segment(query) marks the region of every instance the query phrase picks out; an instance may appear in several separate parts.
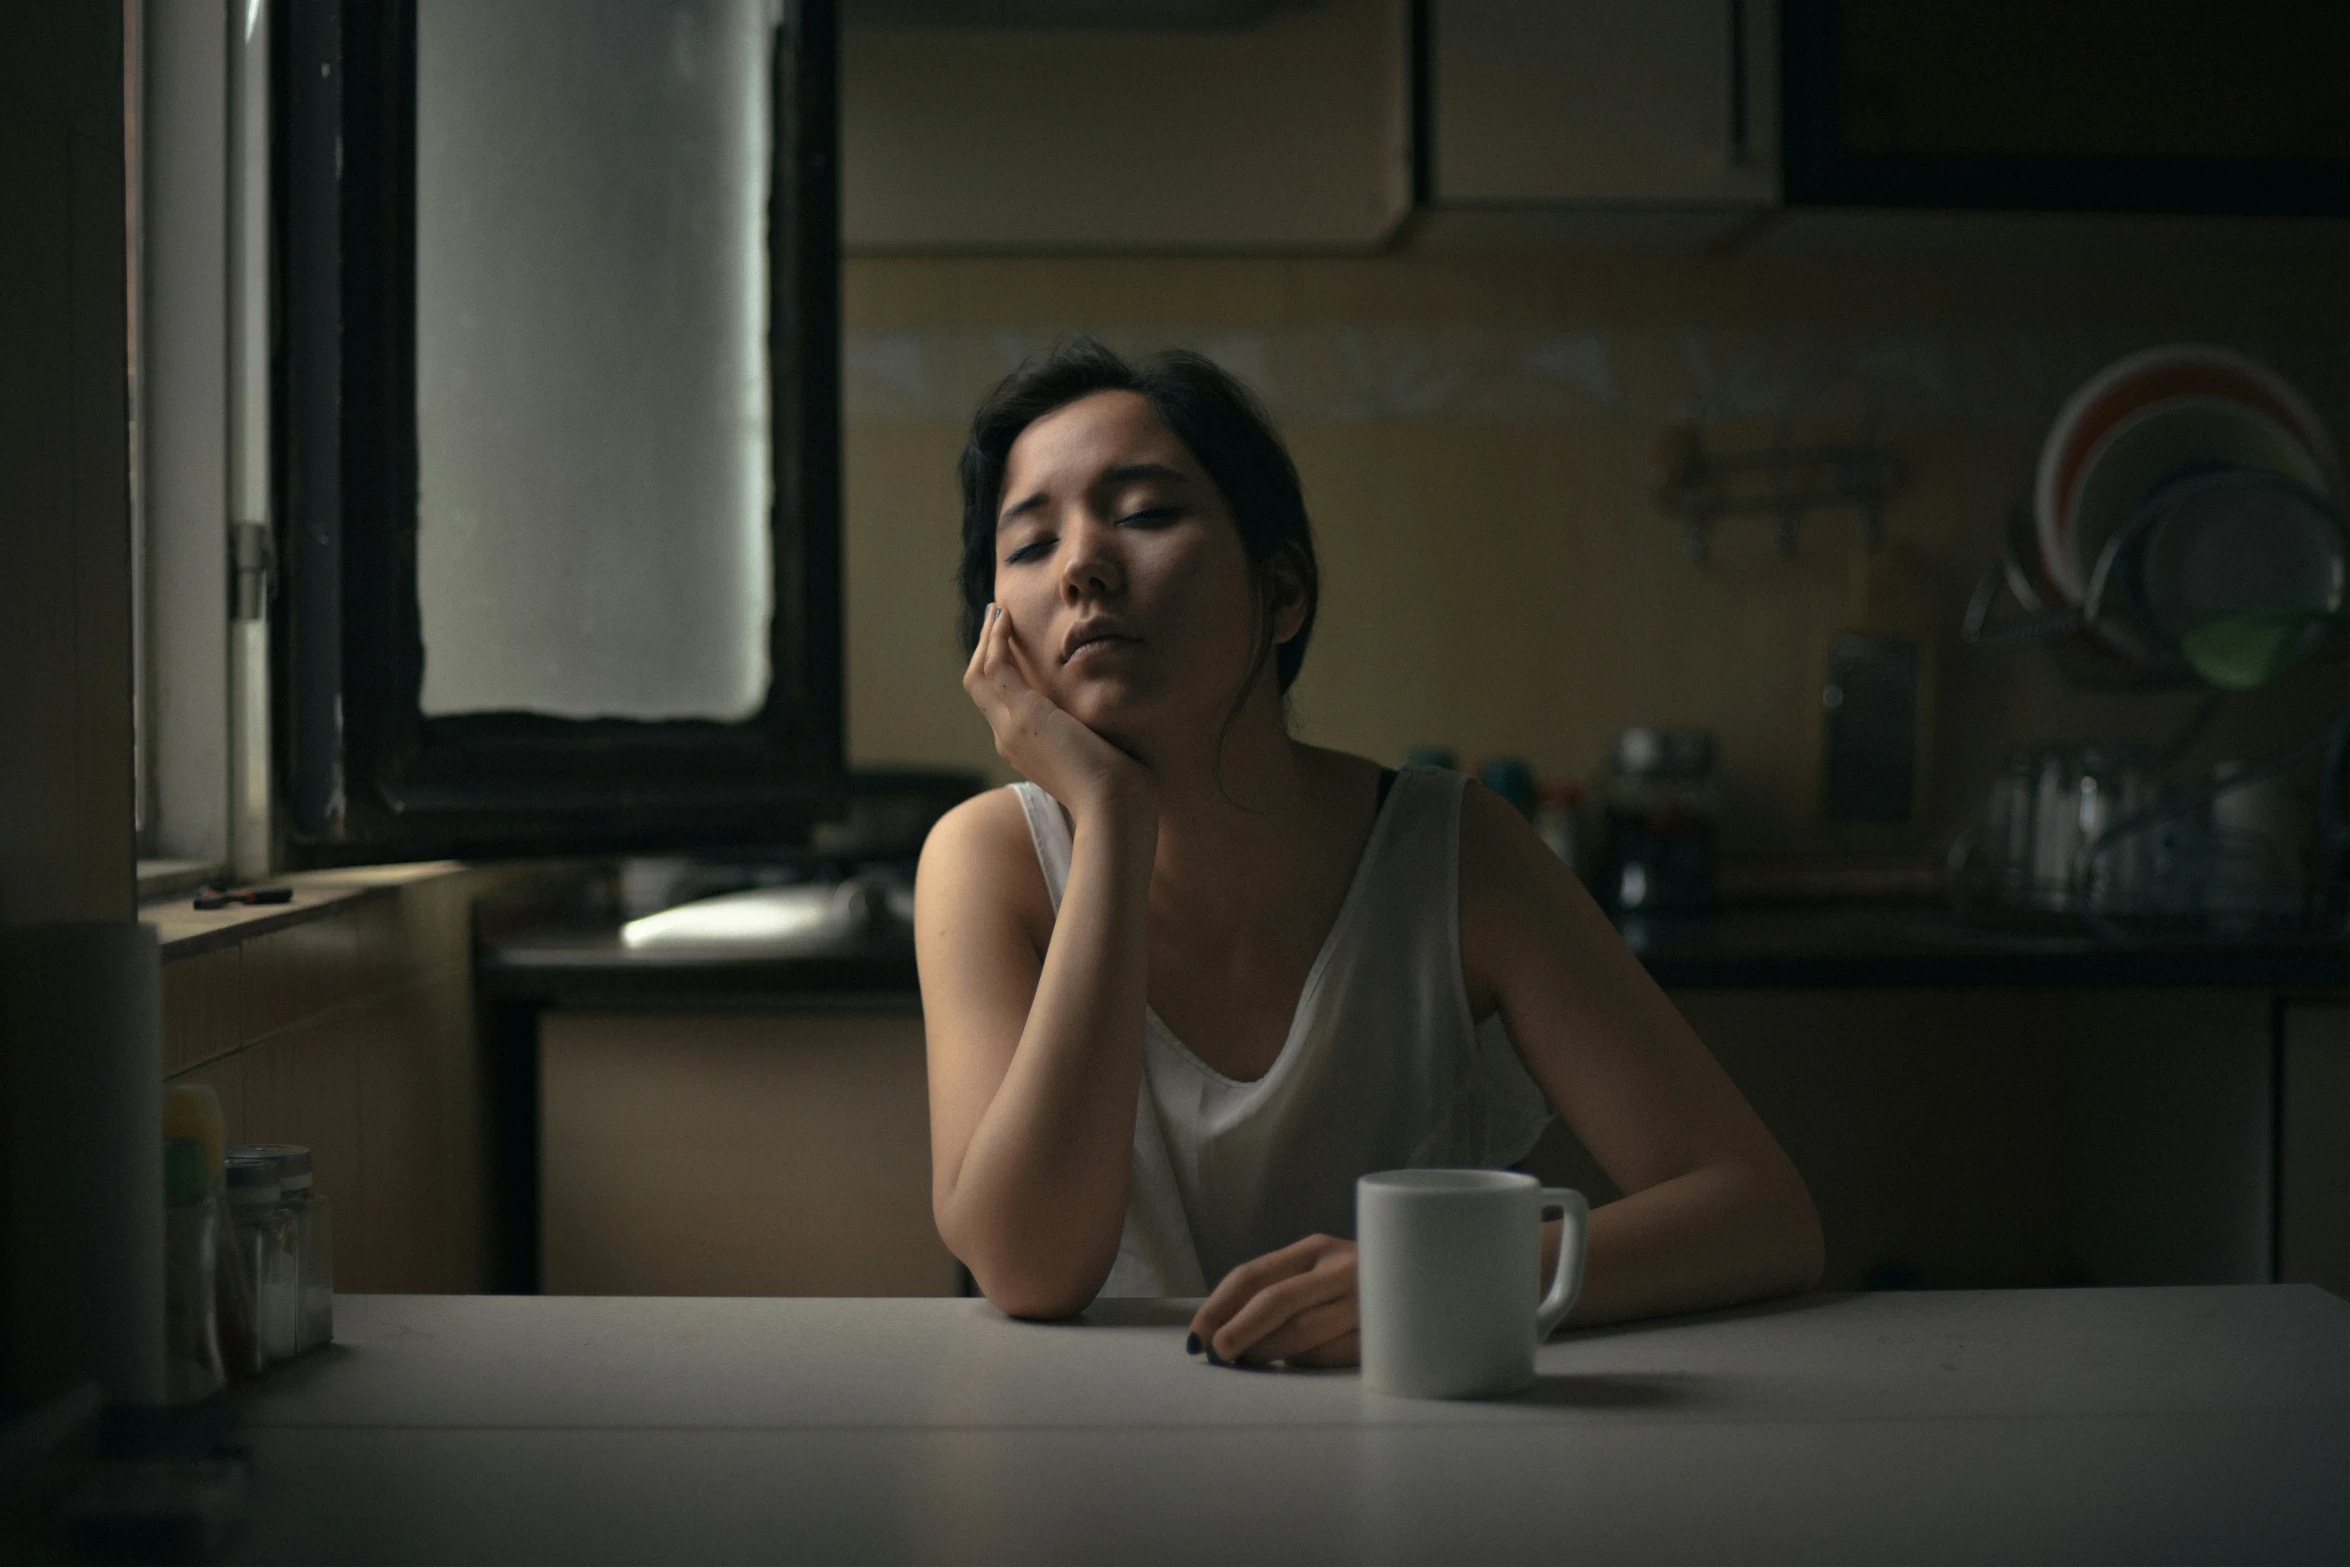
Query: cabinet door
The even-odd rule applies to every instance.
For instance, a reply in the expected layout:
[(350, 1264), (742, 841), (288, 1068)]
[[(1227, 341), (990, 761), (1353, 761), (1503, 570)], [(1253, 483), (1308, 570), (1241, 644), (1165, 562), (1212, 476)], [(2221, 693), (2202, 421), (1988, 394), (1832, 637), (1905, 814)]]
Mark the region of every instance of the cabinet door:
[(957, 1266), (937, 1236), (932, 1217), (923, 1029), (919, 1015), (798, 1016), (624, 1015), (551, 1012), (541, 1022), (542, 1289), (550, 1294), (900, 1296), (957, 1294)]
[[(2272, 1276), (2271, 996), (2263, 990), (1958, 989), (1678, 990), (1672, 998), (1809, 1182), (1827, 1234), (1825, 1289), (1841, 1290), (1907, 1283), (1935, 1288), (2266, 1283)], [(1579, 1185), (1596, 1172), (1564, 1136), (1550, 1139), (1528, 1166)]]
[(1762, 0), (1435, 0), (1432, 16), (1433, 178), (1437, 202), (1447, 205), (1551, 202), (1770, 204), (1778, 195), (1777, 7)]
[(1327, 0), (1311, 6), (1279, 6), (1252, 25), (1231, 27), (907, 25), (867, 16), (844, 31), (841, 130), (844, 243), (853, 251), (958, 250), (1208, 251), (1252, 248), (1367, 249), (1382, 244), (1410, 209), (1408, 24), (1403, 0)]
[(1786, 105), (1785, 193), (1793, 204), (2336, 216), (2350, 214), (2350, 14), (2339, 0), (2267, 0), (2227, 6), (2196, 0), (2144, 0), (2127, 7), (2012, 0), (1786, 0), (1783, 65)]
[(2281, 1144), (2279, 1152), (2278, 1277), (2282, 1282), (2310, 1282), (2350, 1299), (2350, 1005), (2287, 1004), (2281, 1016)]

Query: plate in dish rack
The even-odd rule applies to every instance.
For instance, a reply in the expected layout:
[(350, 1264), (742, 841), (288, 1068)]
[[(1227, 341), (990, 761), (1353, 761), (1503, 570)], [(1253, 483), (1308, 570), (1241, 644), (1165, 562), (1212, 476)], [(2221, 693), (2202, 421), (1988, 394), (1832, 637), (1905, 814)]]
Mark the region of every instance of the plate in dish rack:
[[(2034, 521), (2043, 572), (2074, 606), (2082, 600), (2095, 564), (2095, 548), (2078, 541), (2073, 507), (2083, 492), (2089, 466), (2121, 430), (2156, 405), (2185, 401), (2222, 401), (2246, 409), (2282, 429), (2299, 448), (2305, 461), (2279, 471), (2290, 477), (2315, 471), (2309, 487), (2338, 501), (2343, 492), (2342, 471), (2329, 433), (2310, 405), (2288, 381), (2254, 359), (2215, 345), (2187, 344), (2149, 349), (2117, 360), (2089, 380), (2067, 400), (2042, 447), (2034, 490)], [(2143, 491), (2143, 484), (2122, 509), (2123, 521)]]

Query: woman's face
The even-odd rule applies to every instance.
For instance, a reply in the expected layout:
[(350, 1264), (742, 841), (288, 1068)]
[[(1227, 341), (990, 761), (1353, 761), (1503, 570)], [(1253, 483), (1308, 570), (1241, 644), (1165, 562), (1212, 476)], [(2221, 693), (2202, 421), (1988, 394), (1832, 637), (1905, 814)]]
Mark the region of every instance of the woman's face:
[[(1171, 726), (1202, 725), (1211, 736), (1225, 719), (1257, 645), (1248, 566), (1238, 528), (1218, 488), (1140, 394), (1112, 391), (1088, 395), (1033, 422), (1016, 439), (1008, 454), (995, 534), (995, 596), (1010, 617), (1016, 642), (1036, 687), (1079, 720), (1140, 753), (1166, 738)], [(1276, 613), (1276, 636), (1295, 631)]]

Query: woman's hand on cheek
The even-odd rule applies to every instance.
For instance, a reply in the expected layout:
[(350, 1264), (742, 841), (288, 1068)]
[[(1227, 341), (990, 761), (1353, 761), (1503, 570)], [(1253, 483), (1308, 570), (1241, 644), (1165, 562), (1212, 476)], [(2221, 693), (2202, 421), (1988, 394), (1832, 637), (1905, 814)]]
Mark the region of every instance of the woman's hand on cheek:
[(1354, 1242), (1317, 1234), (1233, 1269), (1203, 1304), (1190, 1324), (1194, 1343), (1218, 1362), (1265, 1366), (1278, 1362), (1304, 1367), (1346, 1366), (1359, 1363), (1357, 1253)]
[(1147, 804), (1155, 827), (1155, 786), (1147, 769), (1052, 701), (1031, 680), (1008, 613), (991, 604), (962, 683), (990, 725), (998, 754), (1081, 819), (1096, 809)]

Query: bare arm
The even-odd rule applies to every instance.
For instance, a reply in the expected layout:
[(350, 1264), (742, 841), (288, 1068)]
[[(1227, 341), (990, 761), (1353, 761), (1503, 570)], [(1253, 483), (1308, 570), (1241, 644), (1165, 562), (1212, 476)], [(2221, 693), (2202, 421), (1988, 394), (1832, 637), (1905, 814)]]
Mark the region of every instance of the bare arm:
[(942, 1237), (992, 1301), (1014, 1316), (1065, 1316), (1090, 1302), (1114, 1262), (1125, 1214), (1147, 995), (1147, 897), (1157, 830), (1156, 792), (1145, 770), (1039, 695), (1020, 670), (1008, 624), (999, 616), (983, 635), (964, 682), (994, 726), (999, 751), (1069, 808), (1075, 823), (1071, 867), (1057, 920), (1049, 909), (1018, 804), (1002, 792), (969, 802), (940, 823), (925, 846), (916, 887), (916, 939), (928, 1039), (935, 1217)]
[[(1816, 1211), (1798, 1172), (1709, 1052), (1624, 945), (1587, 893), (1503, 801), (1473, 787), (1464, 797), (1461, 848), (1463, 966), (1474, 1012), (1498, 1008), (1530, 1073), (1625, 1196), (1592, 1213), (1586, 1281), (1572, 1321), (1583, 1324), (1699, 1309), (1802, 1290), (1818, 1281), (1823, 1245)], [(1545, 1236), (1546, 1263), (1557, 1244), (1554, 1225)]]

